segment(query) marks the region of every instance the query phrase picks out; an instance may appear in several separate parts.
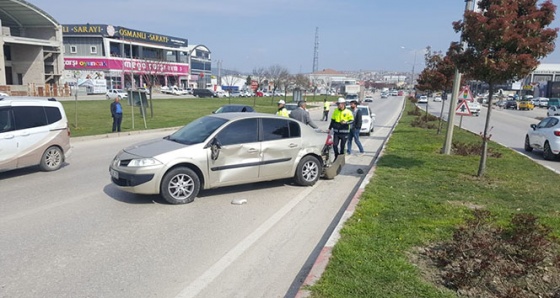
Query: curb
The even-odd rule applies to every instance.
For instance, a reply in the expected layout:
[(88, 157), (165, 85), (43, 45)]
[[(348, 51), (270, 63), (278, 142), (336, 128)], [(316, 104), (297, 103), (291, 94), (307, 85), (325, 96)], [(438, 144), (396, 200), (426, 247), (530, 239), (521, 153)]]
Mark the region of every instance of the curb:
[(131, 131), (114, 133), (110, 133), (95, 135), (75, 137), (71, 137), (70, 140), (72, 142), (78, 142), (82, 141), (93, 140), (113, 138), (124, 137), (132, 135), (136, 135), (140, 134), (156, 132), (171, 131), (176, 131), (183, 126), (178, 127), (173, 127), (154, 129), (137, 130)]

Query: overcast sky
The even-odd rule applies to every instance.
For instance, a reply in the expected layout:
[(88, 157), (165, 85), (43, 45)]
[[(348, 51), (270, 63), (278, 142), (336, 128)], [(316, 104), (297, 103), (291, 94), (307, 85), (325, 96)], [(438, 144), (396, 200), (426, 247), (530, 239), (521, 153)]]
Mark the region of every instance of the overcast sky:
[[(250, 72), (257, 67), (266, 67), (277, 64), (287, 68), (292, 73), (310, 73), (313, 66), (315, 31), (318, 26), (319, 44), (318, 64), (320, 69), (330, 68), (343, 71), (366, 70), (380, 70), (411, 71), (414, 63), (417, 72), (423, 68), (423, 49), (429, 45), (434, 50), (446, 51), (452, 41), (458, 40), (459, 36), (453, 31), (451, 23), (461, 19), (465, 4), (464, 0), (404, 0), (398, 1), (382, 0), (181, 0), (98, 0), (94, 1), (46, 0), (27, 0), (52, 16), (61, 24), (107, 24), (189, 39), (189, 44), (205, 44), (212, 52), (213, 68), (220, 59), (223, 68), (243, 72)], [(543, 61), (549, 63), (560, 63), (560, 50), (556, 50)], [(552, 27), (560, 27), (560, 21), (555, 21)]]

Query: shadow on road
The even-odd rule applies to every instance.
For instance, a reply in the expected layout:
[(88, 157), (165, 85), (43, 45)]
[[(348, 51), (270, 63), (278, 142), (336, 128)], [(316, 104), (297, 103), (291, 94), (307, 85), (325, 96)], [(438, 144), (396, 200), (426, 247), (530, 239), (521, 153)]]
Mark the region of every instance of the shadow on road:
[(379, 160), (377, 167), (401, 168), (407, 168), (419, 167), (421, 166), (425, 163), (421, 161), (416, 159), (410, 158), (405, 158), (398, 156), (390, 154), (389, 154), (382, 156), (384, 157)]

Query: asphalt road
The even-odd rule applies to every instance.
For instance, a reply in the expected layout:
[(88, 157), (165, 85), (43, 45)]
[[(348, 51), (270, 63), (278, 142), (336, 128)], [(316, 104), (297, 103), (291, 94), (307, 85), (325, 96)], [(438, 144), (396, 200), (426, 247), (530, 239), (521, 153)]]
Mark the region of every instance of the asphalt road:
[[(72, 138), (73, 153), (63, 168), (56, 172), (44, 173), (33, 168), (0, 173), (0, 297), (283, 297), (299, 286), (303, 274), (311, 264), (310, 256), (317, 252), (320, 244), (354, 187), (367, 172), (367, 168), (398, 117), (402, 106), (402, 97), (376, 100), (371, 105), (377, 116), (375, 133), (362, 139), (367, 155), (349, 156), (342, 173), (333, 180), (321, 180), (313, 187), (298, 187), (290, 180), (251, 184), (203, 191), (193, 203), (179, 206), (169, 205), (157, 196), (139, 196), (120, 191), (111, 184), (108, 172), (109, 163), (121, 148), (143, 140), (165, 136), (171, 131), (157, 131), (128, 135), (124, 134), (101, 138)], [(316, 123), (326, 130), (327, 122), (319, 121), (322, 111), (318, 109), (310, 112)], [(247, 199), (247, 205), (231, 205), (233, 199)]]
[[(531, 111), (519, 110), (507, 110), (494, 107), (491, 116), (490, 129), (491, 140), (499, 143), (516, 151), (524, 155), (538, 163), (560, 173), (560, 162), (556, 161), (545, 161), (540, 150), (535, 150), (531, 153), (525, 152), (523, 148), (525, 136), (530, 128), (530, 124), (537, 124), (542, 118), (546, 117), (546, 108), (537, 108)], [(479, 134), (483, 132), (487, 114), (488, 108), (483, 106), (481, 110), (480, 116), (464, 116), (461, 123), (461, 116), (455, 116), (454, 120), (455, 126), (461, 124), (461, 127), (474, 133)], [(441, 102), (434, 102), (430, 99), (428, 107), (431, 114), (440, 116), (441, 108)], [(449, 103), (445, 101), (444, 114), (444, 119), (448, 119)], [(425, 109), (425, 105), (421, 103), (420, 107)]]

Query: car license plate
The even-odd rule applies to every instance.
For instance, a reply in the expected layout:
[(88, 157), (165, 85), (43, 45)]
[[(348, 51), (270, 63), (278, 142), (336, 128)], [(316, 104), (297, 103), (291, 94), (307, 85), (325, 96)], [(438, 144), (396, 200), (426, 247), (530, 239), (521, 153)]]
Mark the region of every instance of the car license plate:
[(115, 179), (119, 179), (119, 174), (116, 170), (112, 169), (110, 169), (110, 175)]

